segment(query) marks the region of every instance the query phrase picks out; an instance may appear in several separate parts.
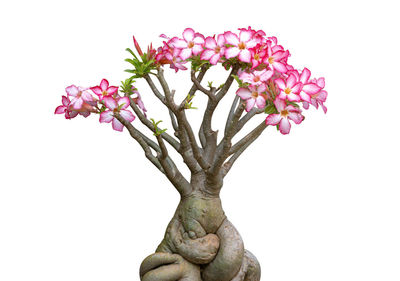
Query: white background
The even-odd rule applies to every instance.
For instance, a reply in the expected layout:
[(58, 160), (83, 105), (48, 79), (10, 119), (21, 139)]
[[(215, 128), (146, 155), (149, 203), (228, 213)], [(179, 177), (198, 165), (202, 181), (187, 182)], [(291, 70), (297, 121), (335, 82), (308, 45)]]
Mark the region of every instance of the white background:
[[(136, 35), (143, 48), (152, 41), (157, 47), (162, 43), (159, 34), (178, 35), (188, 26), (207, 35), (249, 26), (278, 37), (279, 42), (292, 53), (289, 63), (300, 69), (307, 66), (315, 77), (326, 76), (328, 114), (311, 109), (305, 113), (307, 119), (286, 137), (270, 127), (243, 156), (228, 175), (221, 195), (225, 212), (241, 233), (246, 247), (257, 256), (262, 266), (262, 281), (304, 281), (400, 281), (399, 100), (399, 18), (395, 0), (367, 1), (346, 0), (328, 1), (139, 1), (37, 1), (2, 1), (0, 5), (0, 76), (1, 86), (0, 135), (0, 281), (42, 281), (139, 280), (138, 269), (143, 258), (154, 252), (179, 201), (178, 194), (168, 182), (145, 158), (139, 146), (127, 134), (113, 131), (109, 124), (99, 124), (97, 116), (67, 120), (53, 114), (67, 85), (95, 86), (105, 77), (115, 86), (129, 75), (122, 70), (128, 68), (126, 47), (133, 48), (132, 35)], [(167, 117), (141, 81), (138, 85), (151, 117), (164, 120), (164, 126), (168, 127)], [(172, 85), (180, 94), (189, 88), (189, 73), (167, 73)], [(203, 99), (199, 94), (194, 101), (200, 110), (190, 112), (189, 117), (195, 125), (199, 123)], [(218, 128), (235, 92), (231, 91), (213, 127)], [(220, 84), (226, 73), (217, 68), (219, 75), (205, 77)]]

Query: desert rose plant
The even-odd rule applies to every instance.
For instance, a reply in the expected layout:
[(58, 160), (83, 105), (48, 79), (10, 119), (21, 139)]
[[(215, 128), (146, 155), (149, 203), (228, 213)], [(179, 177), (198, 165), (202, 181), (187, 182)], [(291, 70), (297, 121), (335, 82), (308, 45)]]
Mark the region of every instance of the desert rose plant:
[[(66, 119), (72, 119), (79, 115), (86, 117), (92, 114), (98, 114), (100, 123), (111, 123), (114, 130), (122, 132), (125, 127), (130, 135), (142, 148), (147, 159), (168, 179), (182, 196), (176, 211), (166, 230), (164, 237), (154, 253), (144, 259), (140, 268), (140, 278), (144, 281), (166, 280), (205, 281), (260, 281), (261, 269), (256, 257), (244, 248), (242, 238), (224, 213), (219, 195), (224, 179), (237, 159), (264, 131), (268, 126), (274, 126), (282, 134), (288, 134), (293, 124), (298, 125), (304, 121), (303, 109), (308, 109), (311, 103), (317, 109), (320, 105), (326, 114), (325, 102), (327, 97), (324, 78), (312, 78), (309, 68), (298, 70), (288, 63), (290, 52), (278, 43), (277, 38), (266, 36), (265, 32), (248, 27), (207, 37), (189, 28), (184, 29), (182, 37), (169, 37), (161, 35), (164, 44), (155, 50), (151, 44), (144, 53), (134, 37), (135, 52), (128, 48), (131, 58), (125, 60), (133, 66), (126, 71), (133, 74), (119, 86), (112, 86), (103, 78), (98, 85), (87, 87), (73, 85), (66, 87), (66, 95), (62, 96), (62, 104), (56, 108), (55, 114), (64, 114)], [(148, 95), (134, 86), (135, 79), (145, 79), (150, 90), (165, 107), (169, 114), (174, 132), (170, 134), (159, 126), (161, 122), (147, 117), (147, 110), (143, 99)], [(168, 66), (177, 72), (189, 69), (192, 86), (179, 101), (165, 78), (164, 70)], [(197, 138), (187, 116), (187, 111), (193, 108), (193, 99), (198, 91), (208, 99)], [(213, 114), (224, 97), (232, 103), (221, 139), (217, 138), (218, 131), (212, 128)], [(222, 64), (221, 70), (229, 71), (223, 84), (215, 87), (210, 81), (207, 86), (202, 83), (207, 70)], [(246, 135), (233, 144), (233, 137), (239, 133), (251, 119), (261, 114), (266, 114), (259, 124)], [(168, 152), (172, 149), (176, 150), (190, 171), (190, 178), (185, 178)], [(133, 122), (136, 118), (148, 128), (152, 134), (148, 135), (137, 129)], [(237, 84), (238, 88), (234, 96), (227, 95), (229, 88)]]

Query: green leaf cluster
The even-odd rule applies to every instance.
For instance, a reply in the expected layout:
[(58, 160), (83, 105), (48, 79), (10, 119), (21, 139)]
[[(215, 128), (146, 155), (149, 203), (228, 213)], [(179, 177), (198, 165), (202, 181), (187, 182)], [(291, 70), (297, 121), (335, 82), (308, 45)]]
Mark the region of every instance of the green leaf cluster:
[(130, 78), (140, 78), (146, 75), (147, 74), (151, 73), (152, 70), (156, 69), (156, 64), (154, 58), (149, 60), (147, 55), (145, 52), (141, 57), (140, 55), (140, 60), (129, 47), (125, 50), (127, 51), (134, 57), (132, 58), (128, 58), (124, 60), (128, 62), (135, 68), (125, 70), (126, 72), (131, 73), (134, 75)]
[(158, 124), (162, 122), (162, 120), (156, 122), (156, 121), (152, 118), (150, 119), (154, 127), (154, 134), (155, 136), (159, 136), (166, 131), (168, 130), (166, 129), (159, 129)]

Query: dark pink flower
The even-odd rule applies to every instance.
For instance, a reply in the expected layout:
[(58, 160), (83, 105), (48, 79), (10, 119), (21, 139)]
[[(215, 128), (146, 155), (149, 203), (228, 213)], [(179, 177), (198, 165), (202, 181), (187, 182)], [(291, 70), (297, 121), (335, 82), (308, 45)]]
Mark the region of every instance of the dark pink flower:
[(101, 101), (104, 97), (111, 96), (118, 92), (118, 87), (114, 86), (109, 86), (109, 82), (106, 79), (102, 79), (102, 80), (99, 86), (91, 87), (90, 89), (98, 96)]
[(299, 95), (302, 86), (301, 82), (297, 81), (296, 77), (294, 74), (290, 74), (288, 78), (287, 77), (286, 82), (281, 78), (276, 79), (275, 82), (277, 84), (280, 91), (278, 98), (284, 100), (295, 101), (299, 101), (302, 99)]

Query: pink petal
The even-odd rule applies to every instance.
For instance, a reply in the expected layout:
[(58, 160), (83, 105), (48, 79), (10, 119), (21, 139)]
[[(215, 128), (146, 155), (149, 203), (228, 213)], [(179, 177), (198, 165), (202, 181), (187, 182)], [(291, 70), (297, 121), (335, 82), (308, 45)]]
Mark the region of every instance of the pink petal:
[(289, 112), (288, 116), (288, 120), (289, 119), (295, 122), (295, 124), (299, 124), (304, 120), (304, 116), (299, 113), (295, 112)]
[(240, 49), (236, 47), (230, 47), (232, 48), (228, 48), (225, 53), (225, 57), (228, 59), (235, 57), (240, 53)]
[(107, 123), (111, 122), (114, 119), (113, 112), (110, 110), (106, 111), (105, 111), (100, 114), (100, 119), (98, 120), (102, 123), (106, 122)]
[(308, 84), (303, 85), (303, 86), (302, 90), (308, 94), (312, 95), (317, 93), (322, 89), (315, 84), (310, 84), (312, 83)]
[(301, 99), (299, 95), (295, 94), (293, 92), (291, 93), (288, 95), (287, 94), (287, 99), (290, 101), (296, 101), (296, 102), (301, 100)]
[(90, 88), (93, 92), (94, 93), (99, 96), (102, 96), (102, 91), (103, 93), (102, 89), (98, 86), (94, 86), (96, 87), (92, 87)]
[(237, 35), (229, 31), (227, 32), (225, 32), (224, 35), (226, 43), (227, 44), (237, 46), (239, 43), (239, 39)]
[(249, 50), (245, 49), (243, 50), (241, 50), (239, 54), (239, 60), (245, 62), (250, 63), (251, 59), (251, 52)]
[(307, 102), (311, 102), (311, 97), (309, 95), (302, 91), (300, 94), (299, 94), (302, 100)]
[(266, 124), (269, 125), (276, 125), (280, 122), (283, 117), (279, 114), (271, 114), (266, 117)]
[(277, 98), (274, 102), (276, 109), (277, 107), (278, 112), (280, 112), (286, 108), (286, 102), (284, 100), (280, 99)]
[(74, 85), (72, 85), (68, 87), (67, 86), (66, 91), (68, 96), (72, 96), (74, 97), (78, 95), (79, 91), (79, 89)]
[(67, 106), (69, 105), (70, 101), (66, 96), (62, 96), (62, 105)]
[(100, 88), (102, 89), (102, 91), (108, 90), (107, 89), (109, 85), (109, 84), (108, 80), (104, 79), (103, 78), (100, 84)]
[(186, 48), (187, 49), (183, 49), (180, 54), (181, 55), (179, 55), (182, 60), (185, 60), (189, 58), (190, 56), (191, 58), (192, 53), (192, 49)]
[(285, 90), (286, 89), (286, 85), (284, 81), (282, 80), (284, 79), (279, 78), (275, 80), (275, 83), (279, 86), (277, 87), (281, 90)]
[(323, 108), (324, 113), (326, 114), (327, 110), (327, 107), (322, 103), (320, 103), (322, 108)]
[(297, 83), (297, 84), (292, 87), (291, 86), (292, 93), (297, 93), (295, 94), (299, 93), (302, 87), (302, 83), (300, 82)]
[(133, 122), (135, 118), (135, 117), (131, 111), (127, 110), (121, 110), (120, 113), (121, 116), (126, 120), (130, 122)]
[(236, 93), (238, 96), (244, 100), (246, 100), (250, 98), (251, 97), (251, 93), (248, 89), (244, 88), (239, 88)]
[(258, 93), (262, 93), (266, 91), (266, 87), (267, 88), (265, 84), (262, 84), (257, 87), (257, 91)]
[(217, 37), (217, 42), (218, 46), (222, 47), (225, 43), (225, 41), (226, 41), (224, 36), (223, 34), (219, 34)]
[(325, 86), (325, 78), (321, 77), (322, 78), (318, 78), (317, 83), (317, 84), (320, 88), (324, 88)]
[(80, 112), (78, 113), (86, 118), (90, 115), (90, 111), (81, 111), (83, 112)]
[(288, 119), (286, 118), (282, 118), (282, 119), (279, 124), (279, 129), (282, 134), (288, 134), (290, 131), (291, 125)]
[(245, 110), (248, 112), (254, 107), (256, 100), (254, 98), (250, 98), (246, 100), (246, 106)]
[(66, 107), (62, 105), (60, 106), (59, 106), (55, 109), (55, 113), (53, 114), (64, 114), (66, 110)]
[(118, 107), (118, 105), (116, 101), (115, 102), (114, 98), (110, 97), (105, 97), (103, 100), (105, 104), (106, 107), (112, 110), (113, 110)]
[(308, 108), (309, 110), (309, 103), (307, 102), (303, 102), (303, 108), (307, 110)]
[(193, 40), (194, 43), (196, 44), (203, 45), (205, 43), (205, 39), (201, 37), (195, 37)]
[(75, 118), (78, 114), (78, 112), (76, 111), (66, 111), (65, 113), (65, 117), (66, 119), (70, 119)]
[(287, 78), (287, 80), (286, 84), (288, 88), (292, 89), (296, 82), (296, 78), (293, 74), (289, 74), (291, 75)]
[(205, 50), (202, 54), (201, 56), (201, 60), (210, 60), (210, 59), (214, 54), (215, 56), (215, 51), (213, 50)]
[(273, 64), (273, 68), (277, 71), (281, 73), (285, 73), (287, 70), (286, 66), (283, 63), (279, 62), (274, 62)]
[(265, 99), (261, 96), (258, 96), (256, 99), (256, 103), (257, 107), (261, 109), (265, 107), (266, 103)]
[(265, 81), (266, 81), (272, 77), (274, 73), (273, 71), (269, 70), (267, 71), (266, 71), (260, 76), (260, 80)]
[(80, 96), (79, 98), (77, 98), (72, 101), (71, 100), (71, 105), (73, 105), (73, 108), (77, 110), (80, 109), (81, 109), (81, 108), (83, 104), (83, 100)]
[(126, 108), (130, 105), (130, 101), (128, 97), (123, 97), (119, 99), (118, 102), (118, 107), (121, 107), (121, 109), (125, 109)]
[(300, 78), (300, 82), (302, 82), (304, 84), (308, 83), (309, 79), (311, 75), (311, 73), (309, 69), (305, 68), (304, 68), (301, 74)]
[(188, 44), (187, 42), (181, 39), (178, 39), (173, 42), (173, 46), (176, 48), (182, 49), (187, 48)]
[(203, 51), (203, 49), (202, 45), (195, 45), (192, 49), (194, 55), (197, 55)]
[(191, 28), (186, 28), (183, 33), (183, 35), (184, 39), (188, 42), (193, 40), (194, 39), (194, 35), (195, 33), (193, 29)]
[(321, 90), (321, 91), (316, 98), (317, 100), (321, 102), (325, 102), (327, 98), (327, 94), (328, 94), (325, 90)]
[(124, 128), (123, 124), (117, 119), (115, 117), (112, 121), (112, 127), (114, 130), (122, 132), (123, 130), (123, 126)]
[(118, 91), (118, 87), (114, 86), (110, 86), (107, 90), (107, 92), (109, 95), (113, 95), (114, 94)]
[(245, 42), (249, 41), (252, 37), (253, 36), (253, 32), (246, 30), (242, 30), (241, 32), (240, 30), (239, 39), (240, 37), (239, 41), (241, 42)]
[(208, 49), (215, 49), (215, 48), (217, 45), (215, 39), (211, 37), (207, 37), (205, 41), (205, 47)]
[(210, 59), (210, 63), (213, 65), (216, 65), (218, 62), (221, 56), (220, 54), (216, 54)]
[(81, 96), (84, 101), (89, 102), (93, 101), (93, 97), (89, 92), (85, 90), (86, 91), (83, 91)]

